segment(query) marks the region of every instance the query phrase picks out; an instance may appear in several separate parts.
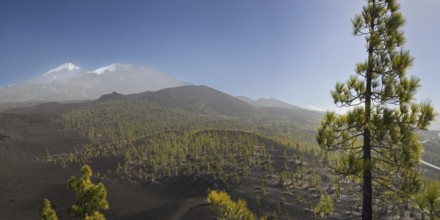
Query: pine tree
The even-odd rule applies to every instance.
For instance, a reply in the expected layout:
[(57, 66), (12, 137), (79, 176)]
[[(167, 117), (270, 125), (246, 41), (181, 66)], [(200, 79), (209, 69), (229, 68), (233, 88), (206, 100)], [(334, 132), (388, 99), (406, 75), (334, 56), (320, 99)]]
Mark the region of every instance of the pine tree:
[[(230, 197), (226, 192), (213, 190), (208, 193), (207, 202), (214, 205), (215, 209), (214, 209), (219, 215), (219, 219), (226, 220), (255, 220), (257, 216), (247, 208), (247, 204), (245, 200), (241, 199), (237, 201), (233, 201)], [(265, 218), (260, 218), (263, 219)]]
[(347, 113), (339, 116), (334, 113), (327, 113), (318, 130), (317, 140), (323, 150), (340, 152), (341, 158), (334, 167), (338, 173), (354, 178), (362, 184), (362, 219), (372, 219), (373, 212), (373, 199), (383, 199), (375, 204), (379, 204), (383, 201), (391, 201), (398, 204), (408, 203), (409, 196), (417, 191), (419, 181), (415, 168), (421, 157), (422, 147), (415, 132), (419, 129), (426, 129), (435, 116), (433, 108), (429, 103), (416, 103), (414, 96), (420, 85), (420, 80), (414, 77), (407, 78), (406, 73), (407, 69), (412, 66), (413, 60), (408, 51), (402, 48), (405, 41), (404, 33), (398, 29), (404, 24), (404, 18), (399, 11), (400, 7), (396, 0), (368, 0), (360, 15), (356, 15), (352, 21), (354, 34), (366, 38), (367, 60), (356, 65), (356, 75), (351, 76), (346, 83), (337, 83), (332, 94), (335, 104), (340, 107), (351, 107)]
[(58, 218), (56, 214), (56, 212), (52, 207), (50, 202), (46, 197), (43, 202), (43, 206), (41, 210), (40, 211), (40, 216), (42, 220), (58, 220)]
[(107, 199), (107, 192), (105, 186), (101, 183), (97, 184), (93, 184), (91, 180), (92, 172), (91, 168), (87, 165), (84, 165), (81, 170), (82, 174), (81, 178), (71, 177), (69, 181), (69, 188), (73, 190), (76, 197), (76, 201), (69, 210), (69, 213), (74, 216), (82, 219), (95, 220), (103, 220), (106, 218), (98, 211), (102, 209), (105, 210), (109, 207)]
[(322, 194), (318, 203), (313, 210), (313, 211), (315, 215), (321, 217), (319, 218), (323, 218), (329, 215), (333, 212), (334, 208), (333, 206), (334, 206), (333, 202), (330, 196), (326, 193), (323, 193), (325, 194)]

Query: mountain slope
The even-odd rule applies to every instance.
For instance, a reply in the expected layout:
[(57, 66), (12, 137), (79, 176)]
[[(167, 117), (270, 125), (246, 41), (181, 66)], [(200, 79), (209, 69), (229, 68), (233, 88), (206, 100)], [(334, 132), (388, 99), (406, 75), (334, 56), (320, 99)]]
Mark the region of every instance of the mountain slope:
[(176, 79), (151, 68), (127, 64), (114, 64), (91, 71), (83, 69), (71, 63), (67, 63), (50, 70), (43, 74), (37, 76), (0, 89), (0, 102), (18, 102), (41, 101), (61, 101), (84, 100), (93, 100), (103, 95), (114, 91), (119, 93), (126, 94), (137, 93), (145, 91), (154, 91), (166, 88), (187, 85), (189, 84)]
[(292, 109), (296, 109), (300, 108), (300, 107), (290, 104), (274, 98), (260, 98), (256, 100), (254, 100), (248, 97), (244, 96), (237, 96), (236, 98), (248, 103), (256, 107), (262, 108), (269, 107), (274, 107)]
[(13, 109), (7, 110), (8, 113), (42, 113), (49, 112), (52, 114), (63, 113), (83, 107), (93, 112), (96, 110), (105, 114), (109, 107), (116, 108), (120, 111), (129, 111), (132, 106), (140, 114), (157, 114), (147, 109), (160, 109), (160, 114), (172, 114), (179, 112), (195, 116), (204, 116), (245, 121), (248, 123), (260, 126), (265, 125), (274, 125), (293, 126), (300, 130), (314, 131), (325, 113), (301, 108), (260, 107), (258, 108), (230, 95), (206, 86), (194, 86), (190, 85), (163, 89), (156, 91), (150, 91), (128, 95), (124, 95), (120, 93), (113, 92), (102, 96), (97, 100), (93, 102), (71, 104), (49, 103), (29, 108)]
[(256, 101), (254, 101), (254, 100), (248, 97), (244, 96), (236, 96), (235, 98), (239, 99), (250, 104), (251, 104)]
[(124, 96), (120, 94), (114, 93), (102, 96), (99, 100), (109, 100), (114, 99), (125, 100), (130, 99), (143, 100), (164, 106), (164, 107), (183, 110), (192, 113), (206, 115), (248, 117), (254, 117), (260, 114), (261, 112), (253, 106), (230, 95), (206, 86), (192, 86), (190, 85), (164, 89), (154, 92), (146, 92)]
[(255, 100), (245, 96), (237, 96), (236, 98), (248, 103), (253, 106), (257, 108), (261, 111), (265, 121), (269, 121), (278, 123), (283, 124), (292, 124), (298, 128), (311, 129), (315, 129), (319, 125), (320, 121), (324, 116), (324, 112), (316, 111), (302, 108), (279, 100), (272, 98), (262, 98)]
[(163, 106), (172, 109), (179, 109), (193, 114), (217, 116), (235, 117), (244, 120), (250, 120), (252, 123), (267, 124), (275, 123), (280, 124), (292, 124), (297, 127), (307, 129), (316, 128), (324, 114), (323, 112), (309, 110), (294, 106), (289, 108), (273, 107), (256, 107), (238, 98), (206, 86), (182, 86), (180, 87), (169, 88), (153, 92), (147, 92), (129, 95), (125, 96), (117, 93), (114, 93), (102, 96), (98, 101), (123, 100), (143, 100)]

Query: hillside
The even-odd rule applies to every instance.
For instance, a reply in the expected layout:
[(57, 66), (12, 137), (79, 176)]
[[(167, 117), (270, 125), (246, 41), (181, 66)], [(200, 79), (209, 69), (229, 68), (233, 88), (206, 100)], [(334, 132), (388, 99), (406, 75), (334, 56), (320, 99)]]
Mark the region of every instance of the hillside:
[(237, 96), (236, 98), (248, 103), (256, 107), (264, 108), (269, 107), (273, 107), (291, 109), (296, 109), (300, 108), (300, 107), (290, 104), (274, 98), (260, 98), (256, 100), (254, 100), (248, 97), (244, 96)]
[[(3, 147), (0, 152), (5, 155), (1, 172), (2, 185), (8, 190), (4, 196), (15, 200), (3, 200), (0, 204), (8, 210), (3, 216), (31, 218), (38, 212), (40, 200), (47, 196), (58, 208), (58, 212), (67, 209), (69, 193), (64, 186), (69, 176), (78, 174), (78, 167), (85, 163), (90, 164), (99, 177), (108, 187), (111, 210), (104, 213), (112, 219), (170, 219), (175, 215), (185, 219), (205, 219), (213, 214), (205, 203), (206, 190), (215, 188), (229, 190), (235, 196), (247, 198), (251, 207), (258, 210), (255, 194), (248, 190), (259, 184), (264, 176), (265, 189), (259, 195), (264, 206), (260, 212), (270, 214), (279, 201), (273, 199), (283, 194), (291, 185), (281, 187), (276, 184), (281, 175), (312, 175), (312, 168), (300, 164), (310, 164), (318, 156), (312, 128), (318, 121), (309, 121), (306, 127), (294, 127), (302, 116), (291, 110), (257, 108), (232, 96), (205, 86), (184, 86), (156, 91), (127, 95), (110, 93), (93, 102), (64, 104), (51, 102), (31, 107), (10, 109), (1, 114), (0, 140)], [(283, 215), (310, 216), (303, 211), (307, 206), (292, 195), (282, 196), (293, 203), (283, 205)], [(302, 196), (315, 204), (318, 199), (304, 191)], [(18, 209), (21, 204), (31, 207), (25, 211)], [(22, 175), (18, 178), (12, 174), (18, 169)], [(283, 166), (289, 166), (291, 171), (283, 170)], [(266, 173), (271, 173), (271, 177), (266, 179)], [(24, 188), (33, 191), (26, 194)], [(67, 214), (60, 214), (64, 219)]]
[(157, 91), (158, 92), (136, 94), (128, 96), (128, 98), (133, 98), (142, 99), (159, 104), (166, 107), (182, 109), (183, 110), (199, 114), (247, 117), (254, 117), (258, 116), (259, 112), (256, 108), (242, 101), (237, 99), (230, 95), (211, 88), (206, 86), (180, 86), (182, 87), (169, 88)]
[[(9, 109), (0, 115), (0, 141), (4, 147), (0, 149), (2, 157), (0, 171), (5, 198), (15, 198), (0, 201), (0, 205), (7, 210), (2, 216), (26, 219), (33, 218), (38, 212), (42, 198), (47, 197), (55, 204), (63, 219), (68, 217), (64, 211), (71, 202), (70, 193), (66, 187), (67, 179), (73, 175), (78, 175), (79, 167), (85, 164), (90, 164), (96, 175), (95, 179), (104, 183), (108, 190), (110, 210), (103, 213), (111, 219), (211, 219), (213, 214), (205, 199), (208, 189), (226, 190), (232, 197), (245, 199), (251, 209), (259, 215), (276, 216), (280, 219), (289, 219), (293, 216), (303, 219), (310, 219), (322, 195), (328, 195), (333, 199), (335, 209), (332, 215), (340, 219), (354, 217), (360, 214), (357, 210), (360, 194), (352, 189), (353, 180), (340, 178), (327, 168), (338, 158), (338, 154), (326, 154), (319, 150), (315, 140), (316, 128), (323, 113), (300, 108), (256, 107), (220, 91), (204, 86), (183, 86), (128, 95), (112, 92), (92, 102), (67, 104), (57, 103), (47, 103), (31, 107)], [(22, 211), (21, 206), (30, 207)], [(19, 171), (21, 176), (14, 175)]]
[(258, 124), (289, 124), (299, 128), (303, 128), (312, 130), (317, 127), (324, 113), (305, 109), (288, 104), (286, 104), (294, 107), (288, 108), (274, 106), (262, 107), (257, 107), (250, 104), (230, 95), (206, 86), (180, 86), (182, 87), (169, 88), (153, 92), (147, 92), (128, 95), (124, 95), (117, 93), (113, 93), (102, 96), (97, 102), (109, 101), (113, 100), (124, 101), (132, 100), (143, 101), (167, 108), (181, 110), (192, 114), (209, 116), (214, 117), (233, 118)]

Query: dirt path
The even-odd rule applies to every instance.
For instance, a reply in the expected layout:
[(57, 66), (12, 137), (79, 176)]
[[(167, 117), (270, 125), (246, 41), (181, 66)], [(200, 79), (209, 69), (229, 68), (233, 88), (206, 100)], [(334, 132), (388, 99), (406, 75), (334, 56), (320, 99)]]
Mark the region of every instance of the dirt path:
[[(436, 171), (440, 171), (440, 167), (434, 165), (430, 163), (423, 160), (420, 160), (420, 162), (424, 165), (432, 168), (438, 170)], [(429, 141), (429, 139), (425, 140), (420, 142), (422, 143), (423, 144)]]
[(171, 220), (179, 220), (183, 218), (183, 217), (192, 207), (200, 205), (206, 204), (206, 198), (192, 198), (190, 199), (186, 199), (179, 209), (174, 214), (170, 219)]
[(434, 165), (423, 160), (420, 161), (420, 162), (425, 165), (432, 168), (437, 170), (440, 171), (440, 167)]

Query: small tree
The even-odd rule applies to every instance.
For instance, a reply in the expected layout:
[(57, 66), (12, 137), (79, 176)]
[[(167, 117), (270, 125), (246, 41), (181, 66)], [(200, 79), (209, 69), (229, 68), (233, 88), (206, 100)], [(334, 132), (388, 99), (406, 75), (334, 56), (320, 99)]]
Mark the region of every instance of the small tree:
[(51, 207), (51, 203), (50, 202), (46, 197), (43, 202), (43, 206), (40, 211), (40, 216), (42, 220), (58, 220), (58, 218), (56, 214), (56, 211)]
[(208, 195), (207, 201), (215, 206), (216, 212), (220, 215), (220, 219), (225, 220), (255, 220), (256, 216), (247, 208), (247, 204), (245, 200), (240, 199), (236, 202), (232, 200), (229, 195), (225, 192), (221, 191), (211, 190)]
[(316, 215), (322, 218), (326, 217), (326, 216), (331, 214), (333, 211), (333, 202), (330, 196), (326, 193), (325, 193), (321, 195), (320, 200), (313, 210), (315, 215)]
[(97, 184), (93, 184), (91, 180), (92, 172), (91, 168), (87, 165), (84, 165), (81, 170), (82, 174), (81, 178), (71, 177), (69, 181), (69, 188), (73, 190), (76, 198), (76, 201), (68, 211), (72, 215), (79, 218), (89, 220), (103, 220), (106, 218), (98, 211), (108, 209), (107, 192), (105, 186), (101, 183)]

